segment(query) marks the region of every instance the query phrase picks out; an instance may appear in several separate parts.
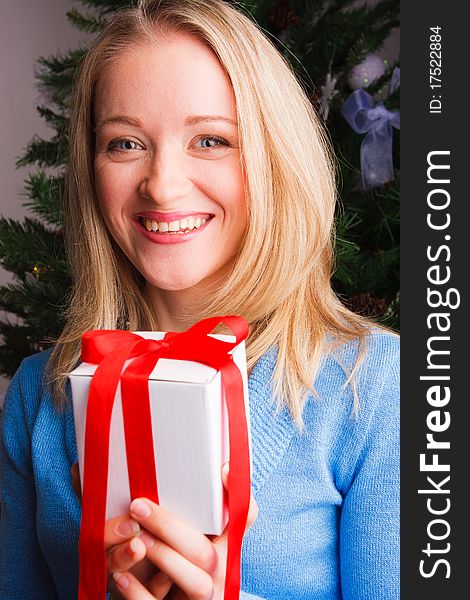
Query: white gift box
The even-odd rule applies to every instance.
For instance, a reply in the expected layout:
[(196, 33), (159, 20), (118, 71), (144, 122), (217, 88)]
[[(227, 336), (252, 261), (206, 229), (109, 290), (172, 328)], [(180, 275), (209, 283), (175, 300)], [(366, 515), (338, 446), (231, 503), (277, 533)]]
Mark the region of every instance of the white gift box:
[[(197, 362), (160, 358), (149, 378), (149, 391), (159, 499), (161, 505), (203, 533), (219, 535), (224, 530), (228, 517), (221, 478), (221, 466), (229, 460), (228, 418), (220, 371)], [(111, 420), (106, 520), (129, 512), (130, 494), (126, 456), (120, 384), (117, 389)], [(82, 362), (69, 376), (71, 384), (74, 416), (79, 463), (80, 480), (83, 484), (86, 411), (91, 379), (98, 365)], [(245, 345), (243, 340), (230, 352), (241, 373), (243, 384), (244, 400), (250, 447), (250, 472), (251, 468), (251, 444)], [(137, 332), (142, 338), (159, 340), (163, 338), (164, 332)], [(234, 336), (210, 334), (214, 337), (226, 341), (235, 341)]]

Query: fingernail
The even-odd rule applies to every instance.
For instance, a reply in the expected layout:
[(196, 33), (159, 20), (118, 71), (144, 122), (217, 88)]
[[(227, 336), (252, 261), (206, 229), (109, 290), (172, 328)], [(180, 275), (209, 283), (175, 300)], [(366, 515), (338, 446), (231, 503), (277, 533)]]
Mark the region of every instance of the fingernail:
[(115, 529), (115, 532), (120, 535), (127, 538), (132, 536), (140, 532), (140, 527), (138, 523), (132, 519), (128, 519), (118, 524)]
[(139, 540), (139, 539), (140, 536), (132, 539), (130, 543), (130, 548), (133, 553), (135, 553), (139, 551), (141, 547)]
[(147, 548), (152, 548), (155, 544), (155, 539), (149, 534), (143, 531), (139, 537), (139, 539), (143, 541), (143, 542)]
[(150, 507), (144, 500), (136, 499), (131, 503), (130, 508), (131, 512), (138, 517), (143, 517), (141, 518), (149, 517), (152, 511)]
[(229, 471), (229, 464), (228, 462), (224, 464), (222, 468), (222, 473), (224, 476), (228, 475)]
[(116, 572), (115, 571), (112, 575), (114, 580), (119, 588), (123, 589), (127, 589), (129, 586), (129, 582), (128, 578), (124, 575), (120, 573)]

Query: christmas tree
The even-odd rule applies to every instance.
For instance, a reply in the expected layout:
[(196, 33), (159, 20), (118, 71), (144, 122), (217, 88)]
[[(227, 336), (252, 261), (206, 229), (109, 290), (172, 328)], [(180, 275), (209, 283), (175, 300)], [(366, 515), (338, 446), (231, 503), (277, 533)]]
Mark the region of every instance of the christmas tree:
[[(399, 0), (382, 0), (373, 6), (361, 5), (352, 0), (253, 0), (233, 3), (257, 22), (293, 67), (317, 111), (326, 122), (338, 161), (339, 204), (336, 227), (336, 268), (333, 280), (334, 288), (348, 307), (397, 329), (399, 300), (399, 69), (375, 54), (398, 24)], [(86, 47), (39, 60), (39, 84), (46, 93), (47, 104), (36, 109), (55, 132), (49, 140), (33, 137), (18, 163), (35, 168), (25, 183), (26, 205), (33, 214), (22, 222), (0, 218), (0, 259), (2, 266), (14, 275), (13, 283), (0, 287), (0, 309), (7, 313), (0, 321), (0, 373), (12, 376), (22, 358), (47, 347), (61, 331), (71, 281), (63, 244), (61, 201), (64, 168), (67, 160), (67, 110), (75, 69)], [(66, 14), (74, 26), (86, 32), (99, 31), (111, 11), (134, 4), (131, 0), (82, 0), (84, 11), (73, 9)]]

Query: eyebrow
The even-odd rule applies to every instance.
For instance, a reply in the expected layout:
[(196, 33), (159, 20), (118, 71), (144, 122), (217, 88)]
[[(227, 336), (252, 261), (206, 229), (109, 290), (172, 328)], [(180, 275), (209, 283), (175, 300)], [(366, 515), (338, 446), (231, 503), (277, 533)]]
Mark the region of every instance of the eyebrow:
[[(189, 126), (203, 122), (212, 122), (221, 121), (229, 123), (237, 127), (237, 122), (230, 118), (217, 115), (193, 115), (186, 118), (184, 122), (185, 126)], [(105, 125), (109, 123), (123, 123), (138, 128), (142, 128), (142, 124), (138, 118), (121, 115), (116, 115), (105, 119), (95, 127), (95, 131), (97, 131)]]
[(105, 119), (94, 128), (96, 132), (105, 125), (109, 123), (121, 123), (129, 125), (140, 128), (143, 127), (139, 119), (131, 117), (124, 115), (116, 115)]
[(196, 115), (194, 116), (190, 116), (185, 119), (185, 125), (191, 125), (203, 122), (224, 121), (236, 126), (237, 122), (230, 118), (222, 116), (216, 115)]

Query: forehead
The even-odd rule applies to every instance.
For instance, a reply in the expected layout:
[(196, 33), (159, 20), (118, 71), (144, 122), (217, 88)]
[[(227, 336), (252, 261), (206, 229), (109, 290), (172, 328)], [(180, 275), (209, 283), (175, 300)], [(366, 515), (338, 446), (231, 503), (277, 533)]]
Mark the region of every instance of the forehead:
[(94, 109), (96, 120), (115, 114), (126, 114), (151, 118), (161, 118), (163, 113), (168, 117), (169, 112), (176, 117), (183, 117), (189, 114), (219, 114), (236, 120), (235, 99), (230, 81), (214, 52), (194, 36), (184, 33), (172, 33), (158, 39), (137, 44), (123, 51), (107, 67), (97, 86)]

